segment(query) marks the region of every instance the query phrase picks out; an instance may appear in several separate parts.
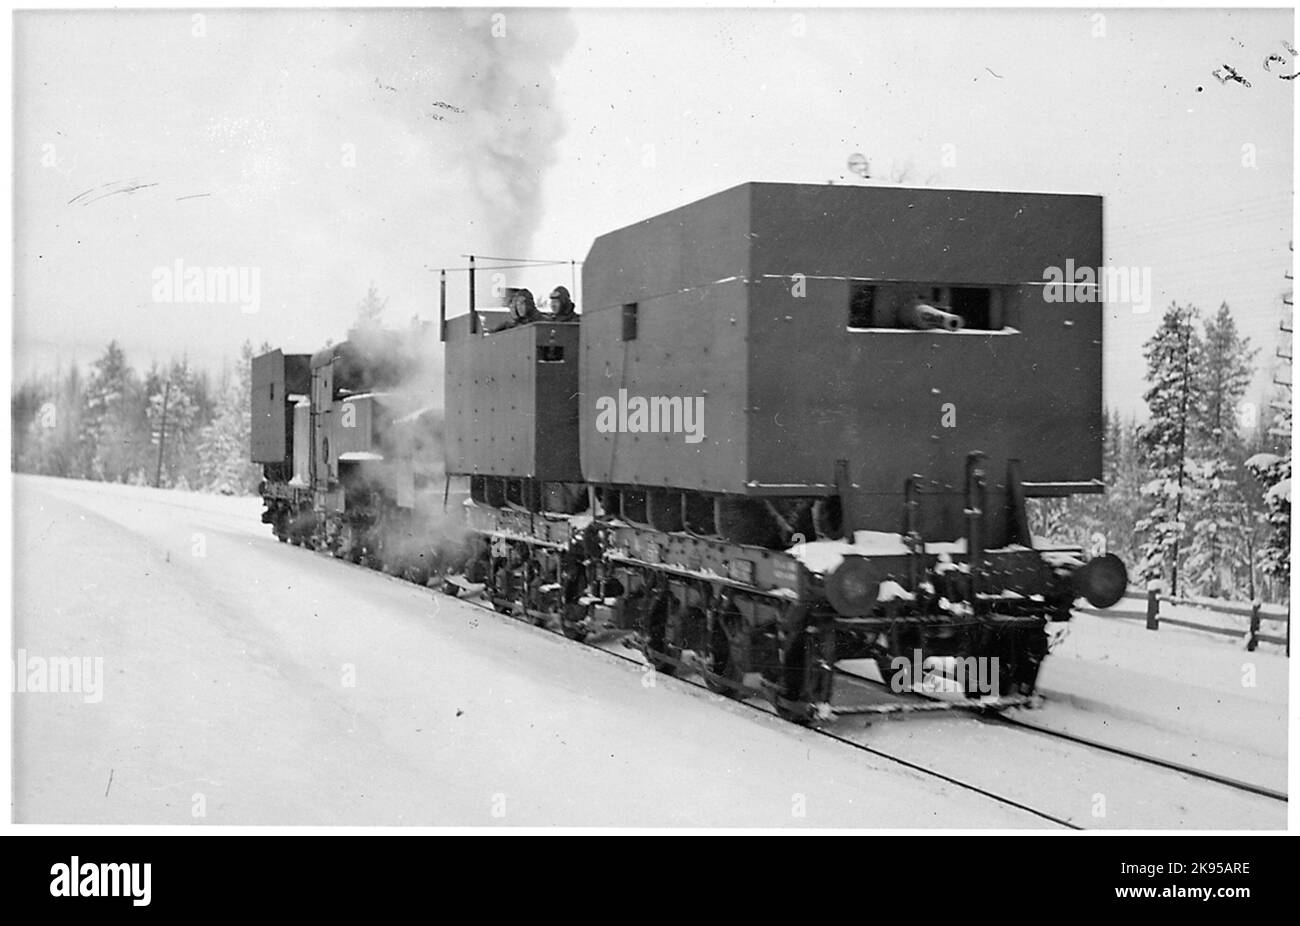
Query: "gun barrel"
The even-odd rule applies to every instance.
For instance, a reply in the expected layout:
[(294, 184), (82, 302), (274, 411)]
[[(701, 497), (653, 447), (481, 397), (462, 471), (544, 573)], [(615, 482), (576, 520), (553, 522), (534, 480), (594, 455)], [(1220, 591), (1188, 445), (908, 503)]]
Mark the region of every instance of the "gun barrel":
[(935, 329), (958, 331), (963, 327), (963, 319), (958, 315), (944, 311), (926, 303), (915, 301), (906, 305), (900, 310), (898, 318), (901, 326), (918, 330)]

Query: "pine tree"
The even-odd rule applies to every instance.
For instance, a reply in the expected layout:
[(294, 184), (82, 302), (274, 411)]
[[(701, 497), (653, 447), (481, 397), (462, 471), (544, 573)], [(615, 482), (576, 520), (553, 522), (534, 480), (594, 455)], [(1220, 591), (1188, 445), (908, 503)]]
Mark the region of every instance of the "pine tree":
[(1116, 410), (1109, 424), (1108, 450), (1109, 466), (1106, 476), (1107, 491), (1102, 498), (1103, 514), (1102, 532), (1107, 538), (1109, 550), (1129, 564), (1139, 560), (1139, 548), (1136, 535), (1136, 524), (1148, 514), (1149, 502), (1141, 493), (1145, 482), (1139, 438), (1139, 427), (1133, 415), (1126, 422)]
[(1194, 409), (1200, 404), (1200, 368), (1204, 347), (1196, 326), (1196, 309), (1190, 306), (1183, 308), (1174, 303), (1167, 309), (1157, 332), (1144, 346), (1149, 387), (1144, 396), (1150, 412), (1150, 421), (1139, 429), (1138, 438), (1149, 478), (1141, 493), (1153, 505), (1147, 515), (1137, 523), (1136, 529), (1145, 534), (1138, 573), (1146, 581), (1170, 579), (1171, 592), (1178, 594), (1179, 568), (1186, 528), (1185, 512), (1196, 500), (1197, 477), (1201, 467), (1190, 456)]
[(251, 343), (245, 341), (233, 375), (227, 376), (225, 386), (218, 400), (214, 418), (199, 435), (200, 475), (204, 489), (225, 494), (249, 494), (255, 490), (260, 477), (260, 469), (249, 460), (251, 425), (251, 364), (253, 352)]
[(1284, 589), (1288, 588), (1290, 571), (1291, 465), (1291, 440), (1292, 422), (1291, 391), (1289, 386), (1283, 386), (1277, 405), (1278, 413), (1269, 434), (1278, 439), (1277, 453), (1264, 452), (1253, 455), (1244, 465), (1264, 487), (1264, 500), (1267, 507), (1266, 517), (1268, 532), (1260, 557), (1262, 572), (1278, 581)]
[(147, 419), (150, 427), (154, 458), (150, 474), (157, 485), (164, 487), (189, 488), (198, 478), (198, 456), (194, 453), (198, 429), (201, 425), (201, 404), (203, 397), (199, 379), (185, 360), (174, 361), (165, 376), (158, 377), (148, 398)]
[(1200, 500), (1196, 507), (1185, 566), (1187, 585), (1198, 593), (1218, 597), (1234, 592), (1237, 578), (1250, 568), (1248, 552), (1250, 535), (1254, 527), (1249, 504), (1241, 486), (1239, 466), (1245, 448), (1240, 432), (1242, 399), (1253, 375), (1252, 361), (1257, 353), (1238, 332), (1233, 318), (1225, 302), (1212, 319), (1207, 319), (1198, 378), (1197, 402), (1192, 411), (1190, 424), (1194, 454), (1198, 461), (1195, 492)]
[(82, 429), (82, 414), (85, 403), (84, 382), (80, 369), (74, 364), (69, 367), (67, 375), (60, 381), (55, 400), (56, 422), (43, 461), (43, 472), (66, 478), (85, 476), (76, 470), (79, 436)]
[(45, 454), (43, 444), (44, 432), (49, 429), (42, 425), (47, 422), (56, 386), (44, 377), (25, 381), (14, 390), (11, 400), (12, 441), (11, 448), (11, 468), (17, 472), (42, 472), (42, 465)]
[(363, 300), (358, 305), (358, 313), (354, 328), (363, 330), (376, 329), (382, 327), (382, 315), (386, 308), (388, 302), (387, 298), (380, 299), (376, 284), (372, 281)]
[(136, 412), (139, 400), (140, 385), (128, 364), (120, 345), (114, 340), (107, 347), (104, 354), (93, 363), (82, 407), (81, 423), (75, 466), (85, 477), (104, 481), (126, 481), (139, 454), (142, 436)]
[(16, 471), (83, 479), (87, 475), (76, 467), (82, 433), (82, 410), (85, 403), (80, 372), (74, 364), (65, 376), (57, 372), (50, 378), (39, 377), (26, 381), (16, 389), (11, 405), (14, 441), (11, 463)]

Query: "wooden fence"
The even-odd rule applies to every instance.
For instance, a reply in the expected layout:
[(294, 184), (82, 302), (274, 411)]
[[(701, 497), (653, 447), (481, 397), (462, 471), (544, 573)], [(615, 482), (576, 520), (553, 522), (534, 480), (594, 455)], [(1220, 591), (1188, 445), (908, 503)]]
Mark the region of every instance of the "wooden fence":
[[(1175, 617), (1161, 617), (1160, 610), (1161, 604), (1184, 605), (1209, 609), (1219, 613), (1249, 618), (1249, 626), (1245, 633), (1247, 651), (1254, 651), (1260, 641), (1285, 646), (1286, 656), (1290, 656), (1290, 631), (1289, 610), (1265, 610), (1258, 602), (1248, 605), (1227, 604), (1213, 601), (1165, 595), (1152, 590), (1147, 591), (1129, 589), (1124, 596), (1127, 600), (1145, 601), (1146, 629), (1157, 631), (1162, 623), (1189, 628), (1226, 636), (1239, 637), (1244, 635), (1240, 629), (1212, 625)], [(1109, 609), (1103, 610), (1086, 607), (1078, 609), (1090, 614), (1106, 617), (1140, 618), (1140, 615), (1128, 614)], [(1262, 633), (1260, 627), (1262, 620), (1280, 622), (1286, 625), (1285, 636)]]

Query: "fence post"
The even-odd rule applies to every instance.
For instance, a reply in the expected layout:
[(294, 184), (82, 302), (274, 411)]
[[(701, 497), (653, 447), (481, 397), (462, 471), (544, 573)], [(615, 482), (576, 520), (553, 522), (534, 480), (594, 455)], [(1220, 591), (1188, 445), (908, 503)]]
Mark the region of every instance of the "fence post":
[(1246, 647), (1247, 651), (1252, 652), (1256, 650), (1258, 643), (1258, 635), (1260, 627), (1260, 617), (1261, 601), (1257, 599), (1252, 602), (1251, 608), (1250, 627)]
[(1156, 631), (1159, 626), (1159, 593), (1157, 589), (1151, 588), (1147, 593), (1146, 629)]

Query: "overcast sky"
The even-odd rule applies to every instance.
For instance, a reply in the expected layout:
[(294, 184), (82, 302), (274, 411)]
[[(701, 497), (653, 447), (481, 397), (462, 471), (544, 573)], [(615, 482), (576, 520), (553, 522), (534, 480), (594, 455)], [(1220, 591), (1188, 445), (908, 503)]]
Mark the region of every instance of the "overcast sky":
[[(1153, 311), (1108, 310), (1106, 401), (1128, 412), (1141, 409), (1142, 346), (1171, 298), (1212, 311), (1225, 299), (1262, 352), (1255, 395), (1269, 382), (1290, 259), (1294, 96), (1291, 11), (1131, 10), (992, 11), (660, 10), (482, 11), (264, 11), (19, 13), (16, 18), (16, 237), (15, 376), (91, 359), (116, 337), (137, 369), (182, 353), (211, 369), (232, 358), (245, 338), (307, 352), (343, 335), (372, 279), (389, 299), (388, 322), (436, 317), (437, 267), (462, 264), (461, 253), (581, 260), (596, 235), (747, 180), (822, 182), (846, 179), (849, 154), (865, 153), (875, 176), (943, 186), (1085, 192), (1104, 195), (1107, 260), (1152, 269)], [(184, 265), (257, 268), (260, 309), (155, 302), (156, 271)], [(568, 266), (522, 277), (537, 291), (571, 279)]]

